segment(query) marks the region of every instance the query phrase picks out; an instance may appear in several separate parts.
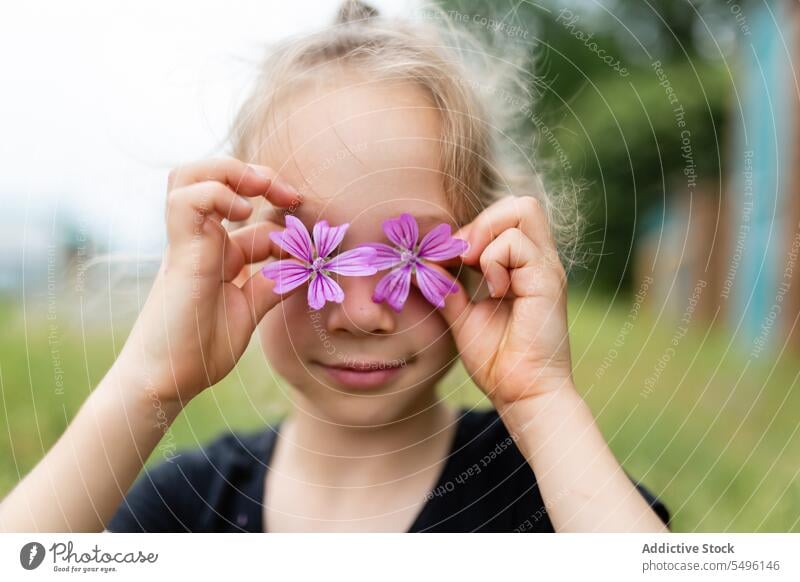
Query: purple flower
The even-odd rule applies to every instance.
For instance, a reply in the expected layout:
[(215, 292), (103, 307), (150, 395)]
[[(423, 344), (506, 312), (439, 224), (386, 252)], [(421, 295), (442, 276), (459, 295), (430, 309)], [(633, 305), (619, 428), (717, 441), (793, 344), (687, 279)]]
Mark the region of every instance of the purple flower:
[(270, 232), (270, 239), (300, 261), (288, 259), (271, 262), (261, 269), (265, 277), (276, 281), (273, 291), (280, 294), (287, 292), (301, 285), (310, 279), (308, 291), (308, 305), (313, 309), (320, 309), (329, 301), (340, 303), (344, 300), (344, 291), (330, 276), (330, 272), (346, 276), (359, 276), (372, 275), (377, 272), (377, 268), (371, 264), (376, 258), (376, 251), (368, 246), (359, 247), (339, 254), (331, 258), (327, 258), (342, 241), (349, 224), (332, 227), (324, 220), (316, 223), (313, 229), (313, 243), (306, 227), (300, 220), (291, 215), (286, 215), (286, 227), (283, 232)]
[(424, 236), (418, 246), (419, 231), (417, 222), (411, 214), (403, 213), (399, 217), (386, 220), (383, 224), (383, 229), (386, 235), (395, 246), (375, 242), (369, 245), (377, 251), (377, 255), (372, 264), (379, 270), (390, 268), (390, 272), (379, 281), (373, 294), (373, 301), (380, 302), (385, 301), (396, 311), (400, 311), (409, 294), (412, 274), (416, 275), (415, 280), (424, 297), (436, 307), (443, 308), (446, 295), (457, 291), (457, 284), (427, 265), (423, 261), (442, 261), (456, 257), (466, 252), (469, 246), (467, 241), (451, 237), (451, 226), (445, 223), (439, 224)]

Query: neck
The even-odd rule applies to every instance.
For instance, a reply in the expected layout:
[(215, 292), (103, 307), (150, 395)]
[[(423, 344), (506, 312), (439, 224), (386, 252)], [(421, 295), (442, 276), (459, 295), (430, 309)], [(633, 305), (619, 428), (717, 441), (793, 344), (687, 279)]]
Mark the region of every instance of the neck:
[(457, 422), (456, 410), (431, 398), (430, 402), (420, 403), (403, 415), (401, 420), (379, 426), (361, 427), (346, 426), (327, 420), (306, 400), (295, 402), (281, 429), (282, 446), (294, 469), (306, 478), (318, 483), (333, 485), (356, 484), (374, 480), (378, 473), (388, 479), (400, 479), (438, 462), (449, 452)]

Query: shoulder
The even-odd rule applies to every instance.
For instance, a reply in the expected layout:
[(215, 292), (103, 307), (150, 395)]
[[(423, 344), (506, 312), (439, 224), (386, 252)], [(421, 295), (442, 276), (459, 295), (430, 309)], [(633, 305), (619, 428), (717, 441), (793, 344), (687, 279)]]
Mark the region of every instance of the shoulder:
[(671, 514), (664, 502), (646, 487), (643, 483), (639, 482), (635, 479), (626, 471), (626, 473), (641, 494), (668, 529), (672, 530), (671, 523)]
[(189, 474), (197, 474), (201, 475), (214, 468), (219, 472), (225, 472), (234, 467), (261, 453), (272, 433), (271, 429), (260, 429), (256, 431), (248, 431), (226, 432), (222, 433), (198, 448), (189, 448), (181, 449), (170, 455), (165, 455), (165, 461), (158, 467), (168, 471), (168, 467)]
[(478, 455), (482, 465), (487, 465), (496, 461), (503, 463), (517, 463), (521, 460), (524, 460), (516, 445), (514, 438), (510, 434), (496, 410), (492, 409), (462, 410), (460, 424), (456, 442), (458, 449), (453, 452), (462, 454), (466, 457), (473, 459)]
[[(553, 531), (533, 470), (518, 448), (515, 438), (510, 435), (502, 419), (495, 409), (462, 409), (455, 442), (439, 485), (428, 496), (433, 507), (431, 511), (443, 519), (429, 531), (525, 531), (544, 532)], [(669, 514), (663, 503), (640, 483), (631, 479), (665, 524), (669, 519)]]
[(419, 531), (446, 532), (513, 532), (524, 515), (543, 505), (540, 498), (532, 470), (518, 449), (495, 409), (461, 409), (454, 441), (439, 481), (427, 496), (428, 501), (419, 520)]
[[(535, 492), (535, 498), (528, 496), (526, 502), (521, 503), (520, 507), (527, 505), (526, 511), (532, 511), (534, 516), (541, 520), (545, 518), (544, 504), (539, 494), (535, 476), (532, 470), (517, 447), (515, 440), (509, 433), (496, 410), (491, 409), (468, 413), (467, 426), (473, 438), (476, 450), (482, 453), (480, 465), (499, 459), (502, 452), (509, 448), (509, 454), (497, 464), (501, 474), (507, 474), (512, 470), (519, 473), (518, 477), (511, 480), (516, 481), (519, 491), (526, 490)], [(655, 494), (623, 468), (627, 476), (664, 524), (670, 526), (671, 515), (665, 503)], [(526, 469), (520, 469), (522, 462)], [(545, 522), (550, 528), (549, 519)]]
[(222, 496), (229, 487), (248, 481), (259, 466), (258, 460), (262, 459), (273, 433), (272, 429), (262, 429), (257, 431), (227, 432), (220, 434), (198, 448), (185, 447), (173, 451), (162, 444), (160, 450), (164, 458), (146, 467), (131, 488), (108, 525), (109, 531), (199, 531), (205, 529)]
[(173, 479), (180, 477), (198, 488), (203, 489), (213, 482), (242, 468), (252, 467), (252, 460), (261, 457), (261, 451), (266, 445), (272, 431), (262, 429), (254, 432), (224, 432), (197, 448), (184, 448), (164, 453), (164, 459), (150, 468), (145, 468), (143, 477), (148, 478), (158, 483), (174, 483)]

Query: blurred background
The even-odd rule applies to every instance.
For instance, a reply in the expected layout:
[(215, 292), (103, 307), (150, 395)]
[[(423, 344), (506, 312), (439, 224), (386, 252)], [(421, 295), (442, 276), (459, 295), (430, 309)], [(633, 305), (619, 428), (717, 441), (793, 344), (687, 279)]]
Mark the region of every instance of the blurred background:
[[(537, 158), (550, 187), (579, 190), (584, 221), (584, 266), (571, 272), (570, 321), (577, 380), (620, 462), (668, 504), (676, 531), (800, 531), (800, 333), (797, 325), (800, 312), (800, 89), (793, 61), (800, 53), (800, 4), (789, 0), (503, 0), (490, 2), (440, 0), (451, 21), (489, 39), (502, 35), (528, 52), (535, 109), (522, 111), (515, 139)], [(0, 22), (0, 129), (0, 241), (0, 497), (45, 454), (114, 359), (147, 292), (164, 244), (163, 209), (167, 171), (181, 162), (225, 153), (225, 129), (253, 80), (264, 43), (330, 23), (339, 2), (164, 3), (32, 2), (3, 7)], [(197, 446), (223, 430), (259, 427), (284, 414), (288, 387), (270, 372), (255, 342), (233, 374), (190, 404), (149, 460), (159, 461), (166, 448)], [(485, 405), (461, 369), (455, 369), (442, 388), (442, 395), (457, 402)], [(414, 9), (403, 2), (375, 1), (383, 13), (402, 15)]]

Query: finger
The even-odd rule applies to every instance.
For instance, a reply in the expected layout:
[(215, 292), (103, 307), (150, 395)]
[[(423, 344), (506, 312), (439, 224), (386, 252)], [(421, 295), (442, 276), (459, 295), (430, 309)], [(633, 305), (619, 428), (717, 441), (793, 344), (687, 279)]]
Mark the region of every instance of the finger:
[(283, 249), (272, 241), (269, 236), (271, 232), (283, 232), (283, 227), (270, 221), (262, 221), (257, 223), (243, 227), (231, 232), (230, 240), (241, 249), (245, 263), (248, 264), (260, 262), (272, 257), (279, 259), (287, 258), (291, 256)]
[(458, 229), (453, 235), (453, 237), (458, 238), (465, 240), (469, 240), (470, 231), (474, 222), (475, 221), (468, 223)]
[(243, 196), (249, 197), (264, 196), (278, 206), (287, 207), (302, 202), (299, 192), (269, 167), (245, 163), (235, 158), (215, 158), (191, 163), (177, 167), (170, 172), (168, 179), (168, 191), (195, 183), (209, 181), (217, 181), (225, 184), (234, 191)]
[(551, 235), (547, 218), (540, 204), (535, 198), (528, 196), (522, 197), (510, 196), (502, 199), (485, 210), (471, 223), (458, 233), (465, 232), (470, 246), (463, 261), (471, 265), (477, 263), (485, 248), (504, 231), (510, 228), (517, 228), (537, 245), (545, 254), (550, 255), (556, 251), (555, 243)]
[(454, 334), (459, 334), (463, 324), (467, 317), (472, 306), (472, 303), (468, 294), (464, 287), (458, 280), (453, 278), (452, 274), (438, 264), (428, 263), (425, 265), (439, 272), (448, 278), (455, 281), (457, 286), (457, 292), (445, 296), (445, 305), (438, 310), (449, 326)]
[(561, 297), (566, 285), (566, 275), (560, 263), (552, 264), (543, 254), (540, 248), (517, 228), (505, 231), (486, 248), (480, 259), (480, 263), (492, 297), (500, 298), (509, 293), (516, 297), (528, 297), (547, 296), (555, 299)]
[(271, 240), (269, 233), (284, 231), (282, 226), (270, 221), (263, 221), (234, 230), (229, 236), (229, 244), (230, 249), (226, 249), (225, 260), (224, 280), (234, 282), (237, 286), (241, 286), (254, 270), (246, 266), (262, 262), (271, 257), (278, 259), (293, 258), (290, 254)]
[(264, 315), (279, 303), (291, 295), (298, 289), (302, 289), (303, 285), (282, 294), (277, 294), (272, 290), (277, 283), (267, 278), (258, 269), (244, 284), (241, 289), (248, 303), (253, 320), (254, 326), (260, 322)]
[(511, 228), (504, 231), (488, 244), (479, 258), (479, 262), (490, 296), (496, 298), (502, 297), (510, 291), (512, 279), (511, 270), (532, 266), (536, 258), (535, 245), (517, 228)]
[(176, 245), (189, 241), (195, 236), (206, 234), (209, 230), (204, 228), (210, 217), (213, 224), (212, 231), (219, 231), (221, 218), (232, 220), (243, 220), (249, 217), (253, 210), (252, 204), (246, 199), (236, 194), (220, 182), (207, 181), (176, 189), (168, 195), (166, 220), (169, 239), (171, 244)]

